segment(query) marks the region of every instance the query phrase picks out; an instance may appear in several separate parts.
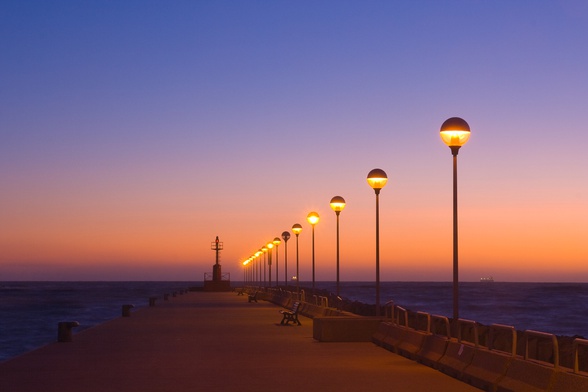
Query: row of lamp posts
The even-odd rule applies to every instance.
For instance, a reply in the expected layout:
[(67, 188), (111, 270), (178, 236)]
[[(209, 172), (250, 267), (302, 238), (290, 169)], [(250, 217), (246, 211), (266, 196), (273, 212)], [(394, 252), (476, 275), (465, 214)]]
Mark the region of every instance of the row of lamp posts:
[[(468, 141), (470, 134), (470, 127), (466, 121), (458, 117), (453, 117), (446, 120), (442, 125), (440, 131), (441, 138), (446, 145), (450, 147), (453, 158), (453, 321), (459, 320), (458, 230), (457, 209), (457, 157), (459, 149)], [(367, 182), (375, 192), (376, 198), (375, 264), (376, 268), (376, 316), (380, 316), (380, 257), (379, 234), (379, 196), (381, 189), (387, 184), (387, 174), (381, 169), (373, 169), (368, 173)], [(339, 216), (346, 204), (344, 198), (340, 196), (334, 196), (329, 203), (336, 215), (337, 221), (336, 266), (336, 286), (337, 296), (340, 292), (339, 263)], [(243, 263), (246, 266), (264, 254), (264, 283), (265, 281), (265, 253), (268, 253), (269, 283), (271, 287), (271, 249), (276, 246), (276, 285), (278, 281), (278, 246), (282, 241), (277, 237)], [(319, 214), (313, 211), (307, 215), (307, 220), (312, 226), (312, 290), (315, 291), (315, 250), (314, 229), (319, 220)], [(299, 293), (299, 252), (298, 239), (303, 227), (299, 223), (292, 225), (292, 231), (296, 237), (296, 278), (297, 290)], [(287, 242), (291, 235), (287, 230), (281, 234), (285, 244), (285, 269), (284, 273), (286, 287), (288, 283), (287, 275)], [(256, 271), (254, 267), (250, 269), (252, 275), (250, 279), (255, 281)], [(259, 265), (259, 280), (261, 283), (261, 265)]]

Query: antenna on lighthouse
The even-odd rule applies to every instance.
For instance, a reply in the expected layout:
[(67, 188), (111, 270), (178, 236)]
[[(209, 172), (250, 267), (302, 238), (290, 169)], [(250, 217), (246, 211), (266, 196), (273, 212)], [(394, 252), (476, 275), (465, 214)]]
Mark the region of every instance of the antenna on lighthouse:
[(220, 242), (218, 237), (217, 235), (215, 241), (211, 243), (211, 249), (216, 251), (216, 265), (219, 265), (220, 255), (220, 250), (223, 250), (223, 242)]

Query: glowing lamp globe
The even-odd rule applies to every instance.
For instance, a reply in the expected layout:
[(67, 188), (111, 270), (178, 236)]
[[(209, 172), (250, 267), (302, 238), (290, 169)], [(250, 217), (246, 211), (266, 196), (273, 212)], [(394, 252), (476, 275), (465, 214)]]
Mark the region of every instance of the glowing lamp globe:
[(302, 226), (299, 224), (295, 224), (292, 226), (292, 230), (297, 237), (301, 232), (302, 230)]
[(346, 203), (343, 197), (339, 196), (336, 196), (331, 199), (330, 204), (331, 208), (337, 213), (341, 212), (345, 207)]
[(458, 117), (453, 117), (446, 120), (442, 125), (440, 130), (440, 134), (441, 138), (446, 145), (450, 147), (456, 147), (458, 148), (462, 146), (469, 140), (470, 134), (470, 127), (466, 121)]
[(313, 211), (314, 212), (310, 212), (307, 216), (307, 220), (310, 224), (314, 226), (319, 220), (319, 214)]
[(387, 176), (385, 172), (381, 169), (373, 169), (368, 173), (367, 180), (368, 184), (378, 193), (380, 189), (382, 189), (386, 185), (387, 181)]

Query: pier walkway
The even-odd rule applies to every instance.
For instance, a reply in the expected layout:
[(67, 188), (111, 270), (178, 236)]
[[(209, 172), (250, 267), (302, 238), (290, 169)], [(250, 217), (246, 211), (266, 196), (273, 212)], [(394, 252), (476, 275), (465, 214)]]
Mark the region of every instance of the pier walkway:
[(279, 307), (269, 302), (248, 303), (247, 296), (239, 296), (232, 292), (216, 293), (192, 292), (166, 300), (157, 300), (156, 306), (139, 309), (127, 317), (118, 318), (74, 335), (71, 343), (53, 343), (0, 364), (0, 392), (131, 391), (240, 391), (351, 391), (372, 390), (462, 392), (479, 390), (428, 367), (392, 353), (370, 342), (346, 343), (322, 343), (313, 339), (312, 319), (300, 316), (301, 326), (280, 324)]

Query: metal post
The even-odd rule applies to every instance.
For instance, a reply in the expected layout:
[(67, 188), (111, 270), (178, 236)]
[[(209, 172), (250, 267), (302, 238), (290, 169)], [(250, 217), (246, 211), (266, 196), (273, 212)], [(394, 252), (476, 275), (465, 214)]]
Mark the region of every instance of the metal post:
[(376, 316), (380, 316), (380, 278), (379, 253), (380, 255), (379, 246), (379, 196), (380, 190), (375, 188), (376, 198)]
[(314, 247), (315, 242), (314, 229), (314, 225), (312, 225), (312, 293), (314, 296), (315, 290), (315, 245)]
[(271, 261), (272, 252), (272, 248), (269, 248), (268, 251), (268, 274), (269, 282), (269, 286), (270, 288), (272, 284), (271, 275), (272, 259)]
[(300, 279), (299, 270), (299, 240), (298, 242), (299, 236), (300, 235), (296, 234), (296, 279), (297, 293), (298, 297), (296, 298), (299, 298), (300, 290), (299, 283)]
[(278, 270), (278, 266), (279, 262), (278, 263), (279, 258), (278, 245), (275, 245), (276, 253), (275, 264), (276, 278), (275, 283), (276, 281), (276, 287), (279, 286)]
[(285, 278), (285, 285), (287, 288), (288, 284), (287, 267), (287, 240), (285, 240), (285, 272), (284, 270)]
[(336, 287), (336, 293), (338, 297), (340, 294), (340, 277), (339, 273), (340, 263), (339, 240), (339, 219), (340, 211), (336, 211), (336, 231), (337, 229), (336, 238), (336, 278), (337, 282)]
[(453, 157), (453, 321), (456, 326), (459, 318), (459, 285), (458, 254), (458, 222), (457, 191), (457, 156), (458, 148), (452, 149)]

